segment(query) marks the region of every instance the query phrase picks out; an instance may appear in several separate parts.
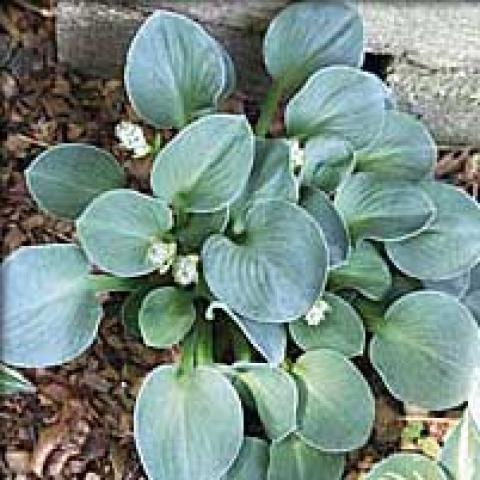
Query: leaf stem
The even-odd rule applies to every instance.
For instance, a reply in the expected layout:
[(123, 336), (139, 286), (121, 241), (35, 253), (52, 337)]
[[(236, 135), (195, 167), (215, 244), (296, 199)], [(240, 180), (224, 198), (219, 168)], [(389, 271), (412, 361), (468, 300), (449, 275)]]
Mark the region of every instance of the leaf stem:
[(149, 283), (148, 280), (136, 278), (121, 278), (105, 274), (93, 274), (89, 276), (89, 284), (92, 290), (98, 293), (110, 291), (111, 292), (129, 292), (134, 291), (140, 287)]
[(200, 319), (197, 324), (198, 339), (196, 349), (196, 365), (206, 365), (214, 363), (213, 333), (213, 322)]
[(363, 315), (362, 318), (364, 322), (366, 330), (371, 333), (374, 334), (378, 333), (385, 322), (385, 320), (382, 316), (370, 314), (371, 315)]
[(384, 316), (385, 306), (381, 304), (368, 300), (362, 298), (357, 300), (354, 305), (360, 314), (361, 317), (368, 332), (375, 334), (381, 329), (385, 322)]
[(256, 135), (260, 137), (265, 137), (269, 130), (278, 108), (278, 105), (282, 97), (283, 91), (283, 85), (279, 82), (274, 82), (267, 94), (261, 108), (260, 115), (255, 128)]
[(236, 362), (250, 362), (252, 358), (251, 350), (248, 342), (245, 338), (242, 332), (239, 331), (238, 328), (232, 326), (231, 330), (232, 334), (234, 355)]
[(198, 333), (196, 328), (195, 328), (187, 335), (182, 343), (181, 358), (179, 367), (178, 371), (179, 375), (182, 375), (189, 372), (194, 369), (195, 365), (195, 353), (197, 344), (197, 340)]

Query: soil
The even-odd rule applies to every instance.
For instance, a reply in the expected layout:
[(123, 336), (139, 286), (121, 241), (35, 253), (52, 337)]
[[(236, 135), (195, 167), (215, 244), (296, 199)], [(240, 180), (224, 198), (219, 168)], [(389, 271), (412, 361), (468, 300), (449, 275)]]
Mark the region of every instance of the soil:
[[(49, 1), (8, 0), (0, 5), (0, 131), (1, 147), (0, 154), (1, 198), (0, 202), (1, 256), (5, 256), (22, 245), (70, 242), (74, 237), (73, 225), (68, 222), (56, 220), (41, 213), (30, 198), (25, 185), (23, 172), (36, 155), (49, 146), (63, 142), (84, 142), (103, 147), (113, 152), (129, 173), (131, 185), (139, 190), (147, 190), (150, 160), (133, 160), (119, 148), (113, 134), (114, 126), (122, 119), (137, 120), (126, 103), (122, 83), (117, 79), (104, 80), (75, 74), (55, 61), (55, 8)], [(98, 339), (88, 352), (75, 361), (58, 368), (26, 370), (25, 374), (37, 387), (37, 394), (0, 398), (0, 478), (8, 480), (47, 479), (136, 480), (145, 478), (133, 445), (132, 434), (132, 410), (136, 393), (145, 374), (158, 364), (173, 361), (176, 352), (149, 349), (127, 335), (120, 323), (116, 298), (105, 298), (106, 315)], [(366, 366), (366, 375), (377, 392), (377, 420), (371, 441), (365, 448), (349, 456), (348, 480), (358, 479), (377, 460), (396, 450), (418, 450), (434, 456), (447, 429), (459, 415), (457, 411), (437, 416), (428, 412), (406, 412), (384, 392), (376, 378)], [(465, 188), (477, 198), (479, 185), (477, 167), (480, 158), (471, 148), (440, 150), (437, 174)], [(257, 108), (243, 95), (238, 93), (227, 109), (254, 115)]]

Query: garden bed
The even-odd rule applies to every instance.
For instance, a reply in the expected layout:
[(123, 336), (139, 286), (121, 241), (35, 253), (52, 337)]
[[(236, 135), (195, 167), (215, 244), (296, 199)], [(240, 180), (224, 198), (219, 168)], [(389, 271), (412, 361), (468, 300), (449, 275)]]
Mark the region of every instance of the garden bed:
[[(148, 349), (125, 334), (113, 303), (106, 299), (107, 308), (99, 339), (85, 355), (65, 366), (46, 370), (28, 370), (25, 375), (39, 388), (37, 394), (18, 396), (1, 400), (0, 407), (0, 477), (8, 479), (44, 478), (133, 480), (144, 478), (133, 446), (131, 414), (136, 393), (146, 372), (156, 365), (174, 360), (177, 352)], [(1, 171), (2, 197), (0, 214), (3, 257), (20, 246), (71, 241), (73, 233), (72, 225), (41, 214), (30, 199), (25, 186), (23, 172), (36, 155), (50, 145), (62, 142), (86, 142), (110, 149), (127, 170), (131, 184), (143, 191), (147, 188), (150, 165), (148, 160), (133, 160), (119, 148), (113, 134), (115, 124), (124, 119), (136, 120), (134, 114), (126, 105), (122, 84), (117, 80), (78, 76), (55, 62), (54, 11), (47, 5), (44, 10), (32, 10), (15, 2), (2, 7), (0, 40), (1, 88), (3, 94)], [(374, 434), (368, 446), (350, 456), (346, 479), (355, 480), (377, 460), (399, 449), (418, 449), (432, 455), (459, 411), (441, 417), (421, 412), (407, 415), (420, 417), (419, 422), (408, 421), (410, 426), (405, 434), (405, 411), (382, 392), (380, 383), (369, 367), (360, 365), (377, 394), (377, 417)], [(478, 153), (467, 146), (460, 150), (446, 148), (441, 151), (437, 171), (438, 175), (466, 188), (469, 193), (478, 197)], [(255, 101), (239, 93), (224, 108), (253, 118), (259, 113)]]

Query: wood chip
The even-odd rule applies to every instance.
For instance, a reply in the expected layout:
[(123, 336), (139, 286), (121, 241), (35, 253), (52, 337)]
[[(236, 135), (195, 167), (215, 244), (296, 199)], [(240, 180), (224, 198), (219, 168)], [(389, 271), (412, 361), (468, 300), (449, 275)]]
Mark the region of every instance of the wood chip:
[(29, 473), (30, 469), (30, 461), (31, 453), (27, 451), (23, 450), (11, 450), (7, 449), (5, 453), (5, 459), (9, 468), (15, 473), (20, 474), (25, 474)]

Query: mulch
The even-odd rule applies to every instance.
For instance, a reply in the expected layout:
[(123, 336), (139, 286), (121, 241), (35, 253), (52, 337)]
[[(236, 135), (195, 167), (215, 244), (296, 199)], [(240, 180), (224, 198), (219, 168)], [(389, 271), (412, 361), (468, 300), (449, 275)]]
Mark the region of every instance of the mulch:
[[(133, 160), (119, 148), (113, 134), (114, 126), (122, 119), (136, 119), (126, 102), (122, 84), (118, 79), (105, 80), (78, 75), (58, 64), (55, 59), (54, 6), (48, 1), (11, 0), (0, 5), (0, 171), (1, 191), (0, 206), (1, 258), (23, 245), (73, 241), (73, 224), (46, 216), (37, 209), (26, 189), (23, 172), (36, 155), (52, 144), (64, 142), (86, 142), (111, 150), (127, 170), (132, 187), (143, 190), (148, 188), (150, 160)], [(34, 479), (137, 480), (145, 478), (133, 445), (132, 430), (132, 412), (135, 396), (145, 374), (155, 366), (173, 360), (173, 352), (149, 349), (126, 334), (118, 318), (118, 302), (108, 297), (105, 304), (106, 315), (98, 339), (90, 350), (78, 359), (62, 367), (26, 370), (25, 374), (38, 388), (37, 394), (0, 398), (0, 478), (21, 480)], [(355, 480), (378, 459), (399, 448), (425, 450), (420, 442), (409, 442), (402, 438), (406, 421), (400, 406), (391, 400), (372, 376), (371, 381), (378, 392), (377, 417), (374, 434), (368, 446), (350, 456), (348, 479)], [(437, 175), (462, 186), (478, 199), (478, 154), (468, 147), (441, 149)], [(458, 412), (436, 418), (426, 412), (420, 423), (421, 438), (433, 440), (433, 449), (439, 443)], [(252, 106), (246, 97), (239, 94), (229, 106), (233, 110), (250, 112)]]

